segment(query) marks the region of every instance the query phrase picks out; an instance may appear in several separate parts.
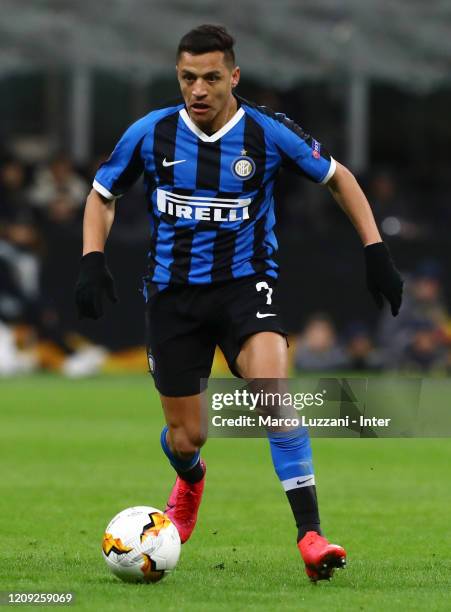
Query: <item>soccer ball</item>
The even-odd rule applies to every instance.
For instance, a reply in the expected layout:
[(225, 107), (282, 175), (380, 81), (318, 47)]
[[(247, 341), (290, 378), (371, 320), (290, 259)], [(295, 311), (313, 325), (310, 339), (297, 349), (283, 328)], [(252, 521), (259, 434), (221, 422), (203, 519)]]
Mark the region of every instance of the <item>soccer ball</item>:
[(103, 538), (102, 546), (103, 556), (110, 570), (123, 581), (130, 582), (156, 582), (162, 579), (166, 573), (174, 569), (178, 561), (181, 548), (181, 542), (177, 529), (170, 519), (159, 510), (149, 506), (138, 506), (125, 509), (114, 517), (108, 525)]

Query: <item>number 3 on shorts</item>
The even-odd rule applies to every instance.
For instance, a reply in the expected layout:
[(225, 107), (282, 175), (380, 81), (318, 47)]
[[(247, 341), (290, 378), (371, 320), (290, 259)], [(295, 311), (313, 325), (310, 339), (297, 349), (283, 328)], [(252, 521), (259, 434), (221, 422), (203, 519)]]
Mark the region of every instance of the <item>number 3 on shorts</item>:
[(273, 290), (268, 284), (266, 281), (261, 281), (257, 283), (256, 284), (256, 290), (259, 292), (263, 290), (267, 290), (266, 299), (266, 305), (271, 305), (272, 303), (272, 297)]

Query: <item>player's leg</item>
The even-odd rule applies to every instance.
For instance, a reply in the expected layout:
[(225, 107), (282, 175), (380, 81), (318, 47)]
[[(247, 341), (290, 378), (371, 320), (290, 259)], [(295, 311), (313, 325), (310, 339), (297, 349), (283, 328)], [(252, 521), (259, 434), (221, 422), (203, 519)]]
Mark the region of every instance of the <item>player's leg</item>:
[(200, 454), (200, 449), (206, 441), (206, 425), (202, 421), (201, 394), (182, 397), (172, 397), (160, 395), (162, 405), (167, 425), (163, 429), (161, 436), (161, 445), (170, 462), (179, 475), (189, 482), (195, 482), (200, 479), (198, 473)]
[(177, 474), (176, 481), (168, 501), (166, 512), (178, 529), (183, 543), (189, 538), (194, 528), (205, 482), (205, 464), (200, 457), (200, 449), (205, 441), (207, 428), (201, 422), (201, 379), (208, 379), (216, 345), (203, 325), (203, 314), (197, 290), (189, 288), (181, 289), (166, 289), (149, 300), (147, 310), (147, 337), (149, 368), (160, 396), (167, 424), (161, 433), (160, 440), (162, 448)]
[[(315, 531), (321, 535), (320, 522), (313, 467), (311, 447), (307, 428), (297, 428), (286, 431), (280, 431), (274, 430), (268, 431), (268, 435), (274, 467), (285, 491), (295, 519), (298, 530), (298, 542), (309, 531)], [(286, 339), (282, 335), (272, 332), (260, 332), (249, 337), (244, 343), (236, 361), (236, 368), (241, 376), (246, 379), (265, 379), (265, 387), (273, 386), (273, 392), (278, 390), (278, 388), (288, 376), (288, 355)]]
[(249, 379), (255, 378), (268, 379), (286, 379), (288, 375), (288, 358), (287, 343), (285, 337), (279, 333), (272, 331), (262, 331), (251, 335), (243, 342), (235, 363), (240, 376)]
[(161, 446), (178, 476), (167, 503), (165, 512), (177, 527), (182, 543), (186, 542), (194, 529), (205, 483), (206, 465), (200, 456), (200, 449), (206, 441), (206, 427), (202, 421), (201, 400), (201, 394), (179, 397), (160, 396), (167, 423), (161, 434)]
[[(312, 581), (330, 578), (335, 567), (344, 567), (346, 554), (342, 547), (331, 544), (321, 535), (319, 514), (312, 458), (312, 454), (309, 436), (306, 428), (297, 428), (287, 431), (268, 431), (268, 436), (274, 468), (284, 488), (294, 516), (298, 530), (298, 546), (306, 566), (306, 572)], [(259, 332), (247, 338), (243, 345), (235, 363), (236, 370), (244, 379), (265, 379), (265, 386), (275, 386), (268, 391), (277, 391), (278, 381), (288, 378), (288, 359), (286, 339), (279, 334), (272, 332)]]
[[(246, 379), (265, 379), (267, 385), (272, 380), (272, 385), (277, 385), (288, 377), (288, 353), (286, 340), (278, 312), (276, 279), (266, 276), (259, 275), (244, 279), (230, 288), (229, 293), (224, 294), (223, 309), (228, 316), (229, 324), (227, 332), (221, 340), (221, 347), (233, 373)], [(274, 431), (268, 433), (274, 467), (284, 487), (298, 527), (299, 539), (309, 530), (319, 531), (318, 507), (314, 482), (310, 442), (307, 431), (302, 428), (294, 431), (283, 433)]]

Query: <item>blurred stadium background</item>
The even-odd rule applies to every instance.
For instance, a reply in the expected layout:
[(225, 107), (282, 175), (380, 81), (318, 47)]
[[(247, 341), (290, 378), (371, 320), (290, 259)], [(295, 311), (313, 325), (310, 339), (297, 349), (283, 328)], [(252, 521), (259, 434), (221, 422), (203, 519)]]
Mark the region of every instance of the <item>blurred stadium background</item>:
[[(38, 370), (60, 371), (69, 376), (145, 368), (141, 284), (148, 239), (145, 202), (139, 185), (118, 203), (116, 222), (107, 246), (108, 260), (118, 286), (121, 302), (99, 322), (78, 322), (72, 298), (81, 250), (83, 205), (96, 167), (109, 153), (126, 126), (160, 102), (178, 95), (173, 60), (178, 39), (189, 29), (203, 22), (224, 23), (236, 38), (238, 62), (243, 71), (239, 94), (287, 114), (323, 142), (333, 156), (353, 170), (365, 188), (385, 239), (407, 280), (405, 306), (396, 320), (374, 308), (364, 285), (364, 265), (358, 236), (326, 190), (285, 173), (279, 183), (277, 205), (281, 273), (280, 288), (286, 325), (292, 336), (293, 365), (301, 371), (328, 370), (390, 370), (449, 375), (451, 368), (450, 286), (451, 252), (449, 247), (451, 135), (451, 4), (442, 0), (425, 3), (375, 0), (242, 1), (238, 4), (205, 0), (179, 1), (114, 0), (101, 2), (43, 0), (25, 3), (1, 0), (0, 57), (0, 376)], [(223, 372), (220, 357), (215, 371)]]

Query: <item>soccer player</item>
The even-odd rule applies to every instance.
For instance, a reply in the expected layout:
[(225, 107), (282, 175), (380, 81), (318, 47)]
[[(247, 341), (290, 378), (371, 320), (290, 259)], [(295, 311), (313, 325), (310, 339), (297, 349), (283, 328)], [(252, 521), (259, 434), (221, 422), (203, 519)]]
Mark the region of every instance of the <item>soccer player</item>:
[[(201, 380), (209, 377), (216, 345), (220, 346), (234, 375), (247, 379), (286, 379), (288, 374), (287, 341), (277, 308), (277, 266), (272, 258), (276, 249), (273, 189), (277, 173), (282, 166), (326, 187), (353, 223), (363, 243), (368, 286), (379, 308), (385, 296), (395, 317), (401, 305), (403, 283), (380, 236), (369, 205), (353, 174), (330, 156), (324, 147), (286, 116), (243, 99), (234, 93), (240, 79), (240, 68), (236, 65), (232, 37), (221, 26), (201, 25), (184, 36), (178, 45), (176, 70), (182, 96), (182, 101), (156, 109), (129, 127), (108, 159), (97, 172), (85, 208), (83, 257), (75, 296), (80, 317), (97, 318), (103, 314), (102, 299), (105, 293), (113, 302), (117, 300), (112, 277), (104, 256), (105, 243), (114, 218), (115, 203), (143, 173), (151, 230), (148, 270), (144, 279), (148, 332), (148, 363), (160, 395), (167, 425), (161, 433), (161, 446), (178, 475), (165, 511), (178, 528), (182, 542), (186, 542), (194, 529), (205, 482), (206, 467), (199, 450), (205, 442), (201, 405)], [(311, 581), (330, 578), (335, 568), (345, 566), (346, 552), (341, 546), (330, 544), (321, 532), (309, 436), (304, 427), (290, 432), (268, 432), (274, 468), (284, 488), (297, 525), (297, 543)]]

